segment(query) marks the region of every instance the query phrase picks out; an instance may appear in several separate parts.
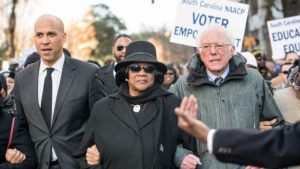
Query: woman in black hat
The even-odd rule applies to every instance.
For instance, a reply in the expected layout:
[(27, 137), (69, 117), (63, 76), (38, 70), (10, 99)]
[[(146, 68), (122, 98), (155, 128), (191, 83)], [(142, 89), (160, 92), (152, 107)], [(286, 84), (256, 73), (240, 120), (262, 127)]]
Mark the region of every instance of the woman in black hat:
[(173, 110), (181, 103), (178, 98), (161, 87), (165, 73), (167, 69), (165, 65), (157, 61), (155, 48), (151, 43), (144, 41), (131, 42), (127, 48), (124, 61), (117, 64), (115, 68), (116, 72), (116, 82), (119, 87), (119, 91), (97, 102), (92, 109), (92, 114), (88, 123), (86, 132), (80, 148), (75, 154), (81, 166), (85, 167), (85, 154), (88, 147), (95, 143), (100, 153), (101, 159), (100, 163), (106, 169), (159, 169), (157, 168), (166, 169), (173, 168), (173, 157), (176, 150), (177, 144), (181, 142), (182, 132), (178, 129), (176, 116)]

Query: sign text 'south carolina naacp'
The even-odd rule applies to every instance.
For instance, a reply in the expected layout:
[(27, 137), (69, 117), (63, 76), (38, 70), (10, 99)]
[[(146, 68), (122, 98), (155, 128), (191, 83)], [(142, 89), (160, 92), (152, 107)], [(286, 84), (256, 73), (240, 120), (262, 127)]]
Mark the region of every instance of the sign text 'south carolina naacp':
[(235, 38), (235, 44), (237, 48), (237, 51), (241, 51), (243, 39), (246, 23), (248, 13), (249, 5), (245, 4), (238, 3), (230, 1), (216, 0), (179, 0), (179, 3), (174, 25), (172, 29), (172, 33), (170, 41), (172, 42), (195, 47), (198, 46), (197, 40), (203, 30), (207, 27), (212, 24), (217, 24), (224, 27), (230, 31)]

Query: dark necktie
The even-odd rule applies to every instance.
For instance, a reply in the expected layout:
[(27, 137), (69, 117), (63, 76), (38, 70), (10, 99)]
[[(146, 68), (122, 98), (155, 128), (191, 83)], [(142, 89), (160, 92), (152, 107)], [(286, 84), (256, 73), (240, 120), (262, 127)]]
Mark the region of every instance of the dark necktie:
[(217, 77), (214, 81), (214, 82), (216, 86), (220, 86), (223, 80), (223, 78), (221, 77)]
[(44, 85), (42, 97), (41, 104), (41, 108), (42, 114), (45, 120), (45, 121), (49, 128), (50, 130), (51, 124), (52, 106), (52, 79), (51, 75), (54, 70), (53, 68), (47, 68), (47, 74), (44, 81)]

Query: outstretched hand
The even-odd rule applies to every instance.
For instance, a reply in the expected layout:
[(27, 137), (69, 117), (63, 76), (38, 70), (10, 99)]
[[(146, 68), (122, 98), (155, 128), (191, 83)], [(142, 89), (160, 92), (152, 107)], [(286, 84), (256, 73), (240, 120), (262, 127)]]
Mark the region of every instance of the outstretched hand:
[(204, 123), (197, 119), (197, 110), (198, 108), (197, 99), (192, 95), (188, 97), (184, 97), (179, 107), (176, 108), (175, 111), (178, 117), (178, 126), (185, 131), (195, 137), (199, 139), (203, 142), (206, 143), (207, 141), (207, 137), (209, 129)]

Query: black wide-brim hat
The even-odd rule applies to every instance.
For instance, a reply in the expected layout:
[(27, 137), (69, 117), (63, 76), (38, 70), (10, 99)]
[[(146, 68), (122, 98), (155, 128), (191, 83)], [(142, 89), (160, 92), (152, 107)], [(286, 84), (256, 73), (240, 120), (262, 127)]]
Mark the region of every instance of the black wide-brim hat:
[(164, 74), (166, 73), (167, 69), (166, 65), (162, 63), (157, 61), (156, 50), (153, 44), (149, 42), (145, 41), (134, 41), (127, 46), (125, 54), (125, 58), (122, 62), (118, 63), (115, 67), (115, 71), (117, 72), (120, 68), (124, 67), (128, 67), (131, 64), (135, 62), (142, 62), (149, 63), (155, 66), (156, 70), (157, 70)]

